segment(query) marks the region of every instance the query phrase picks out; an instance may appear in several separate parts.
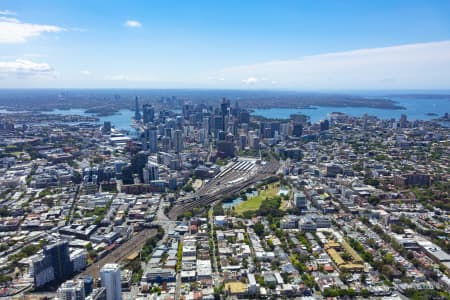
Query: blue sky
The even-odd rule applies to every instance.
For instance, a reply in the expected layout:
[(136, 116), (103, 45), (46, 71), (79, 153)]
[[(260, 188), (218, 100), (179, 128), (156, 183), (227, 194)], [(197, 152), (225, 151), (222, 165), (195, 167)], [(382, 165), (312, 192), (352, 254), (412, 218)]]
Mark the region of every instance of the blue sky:
[(61, 87), (218, 88), (292, 89), (303, 90), (400, 89), (450, 89), (450, 1), (416, 1), (412, 0), (370, 1), (229, 1), (134, 1), (94, 0), (84, 1), (0, 0), (0, 87)]

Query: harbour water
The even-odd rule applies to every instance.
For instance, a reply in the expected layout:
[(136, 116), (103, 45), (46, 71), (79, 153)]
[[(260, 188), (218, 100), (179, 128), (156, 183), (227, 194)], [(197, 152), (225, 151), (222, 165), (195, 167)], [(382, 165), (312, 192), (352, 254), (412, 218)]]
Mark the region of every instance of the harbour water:
[[(98, 117), (101, 125), (106, 121), (111, 122), (111, 125), (118, 129), (133, 132), (136, 130), (131, 125), (131, 121), (134, 114), (133, 110), (123, 109), (112, 115)], [(64, 110), (56, 109), (48, 113), (52, 114), (69, 115), (95, 116), (95, 114), (91, 113), (86, 113), (84, 109), (74, 109)]]
[[(408, 120), (431, 120), (441, 116), (446, 112), (450, 112), (450, 99), (411, 98), (399, 97), (389, 97), (401, 106), (405, 107), (405, 109), (399, 110), (383, 109), (360, 107), (314, 107), (314, 109), (296, 109), (282, 108), (254, 109), (252, 114), (262, 116), (267, 118), (282, 119), (288, 119), (290, 115), (299, 113), (309, 116), (312, 123), (318, 122), (326, 118), (329, 113), (336, 112), (341, 112), (353, 116), (361, 116), (365, 113), (375, 116), (382, 119), (400, 118), (401, 114), (407, 115)], [(428, 115), (428, 113), (432, 113), (437, 115)]]
[[(425, 97), (421, 98), (417, 97), (388, 97), (406, 109), (396, 110), (361, 107), (315, 107), (312, 109), (298, 109), (280, 108), (258, 109), (253, 109), (252, 115), (262, 116), (267, 118), (282, 119), (287, 119), (293, 114), (300, 113), (309, 116), (312, 123), (318, 122), (326, 118), (331, 112), (341, 112), (353, 116), (361, 116), (365, 113), (375, 116), (382, 119), (400, 118), (401, 114), (407, 115), (408, 120), (430, 120), (442, 116), (445, 112), (450, 113), (450, 98), (445, 98)], [(102, 116), (98, 117), (101, 125), (105, 121), (110, 121), (112, 125), (117, 129), (124, 130), (134, 134), (135, 130), (131, 125), (132, 118), (134, 114), (133, 110), (123, 109), (114, 114), (107, 116)], [(46, 113), (72, 115), (95, 116), (95, 114), (90, 113), (86, 113), (84, 109), (72, 109), (64, 110), (57, 109)], [(0, 112), (7, 113), (7, 110), (2, 109)]]

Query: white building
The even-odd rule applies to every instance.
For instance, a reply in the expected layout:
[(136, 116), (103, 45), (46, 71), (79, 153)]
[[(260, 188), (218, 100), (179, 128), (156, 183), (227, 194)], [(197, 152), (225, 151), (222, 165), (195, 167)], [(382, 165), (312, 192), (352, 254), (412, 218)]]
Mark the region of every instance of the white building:
[(149, 184), (151, 181), (158, 180), (159, 178), (159, 170), (158, 165), (150, 162), (148, 162), (143, 170), (143, 176), (144, 182), (145, 184)]
[(83, 280), (79, 280), (75, 281), (71, 280), (69, 280), (65, 282), (58, 288), (57, 293), (57, 300), (83, 300), (85, 299), (85, 295), (84, 284)]
[(120, 268), (118, 264), (105, 264), (100, 270), (102, 286), (106, 288), (106, 300), (122, 300), (121, 281)]
[(297, 216), (291, 215), (286, 215), (288, 216), (284, 216), (280, 221), (280, 228), (283, 229), (294, 229), (298, 228), (298, 223), (299, 219)]
[(30, 258), (29, 269), (29, 274), (34, 280), (34, 287), (40, 287), (54, 280), (55, 279), (54, 270), (49, 261), (44, 255), (40, 254), (36, 254)]
[(73, 266), (73, 272), (77, 272), (85, 268), (86, 267), (87, 253), (85, 249), (76, 249), (75, 251), (70, 254), (70, 261), (72, 262)]

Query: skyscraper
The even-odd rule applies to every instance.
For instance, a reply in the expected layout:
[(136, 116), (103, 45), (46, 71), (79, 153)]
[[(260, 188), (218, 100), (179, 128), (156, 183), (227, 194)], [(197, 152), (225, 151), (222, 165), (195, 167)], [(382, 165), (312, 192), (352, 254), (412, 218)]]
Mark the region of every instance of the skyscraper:
[(135, 98), (135, 117), (134, 117), (137, 122), (141, 120), (141, 116), (139, 108), (139, 103), (137, 95)]
[(229, 114), (230, 102), (230, 101), (225, 98), (223, 98), (221, 105), (221, 115), (224, 117), (228, 115)]
[(229, 118), (230, 112), (230, 101), (228, 100), (229, 99), (223, 98), (220, 109), (221, 111), (222, 121), (222, 125), (221, 129), (225, 131), (225, 126), (227, 123)]
[(159, 178), (159, 169), (158, 165), (150, 162), (148, 162), (144, 168), (143, 171), (143, 175), (144, 183), (147, 184), (154, 180), (158, 180)]
[(219, 115), (215, 115), (213, 121), (213, 128), (216, 139), (219, 131), (224, 131), (224, 126), (223, 117)]
[(407, 116), (405, 114), (401, 114), (401, 116), (399, 122), (400, 128), (406, 128), (407, 126)]
[(153, 126), (154, 127), (146, 128), (144, 131), (141, 137), (142, 146), (142, 150), (145, 151), (149, 150), (150, 152), (155, 153), (158, 151), (157, 142), (157, 128)]
[(156, 127), (152, 127), (147, 130), (149, 130), (148, 137), (149, 145), (149, 149), (152, 153), (156, 153), (158, 150), (157, 129)]
[(154, 122), (154, 119), (155, 111), (151, 104), (144, 104), (143, 107), (143, 122), (146, 124), (152, 122)]
[(51, 245), (45, 246), (43, 252), (45, 256), (49, 257), (54, 271), (54, 276), (55, 280), (60, 281), (66, 280), (72, 275), (73, 271), (72, 264), (70, 260), (70, 257), (68, 243), (67, 241), (60, 241)]
[(121, 282), (121, 278), (120, 269), (118, 264), (105, 264), (100, 270), (102, 286), (106, 288), (106, 300), (122, 300)]
[(247, 125), (250, 121), (250, 113), (246, 110), (242, 110), (241, 112), (240, 110), (239, 117), (239, 123), (247, 123)]
[(297, 137), (301, 137), (303, 132), (303, 125), (300, 123), (296, 122), (295, 121), (293, 125), (292, 136)]
[(320, 131), (324, 131), (329, 130), (329, 122), (326, 118), (326, 120), (322, 120), (320, 123)]
[(175, 130), (173, 140), (174, 149), (176, 153), (178, 153), (182, 152), (184, 147), (183, 142), (183, 138), (182, 131), (180, 130)]
[(111, 132), (111, 122), (109, 121), (105, 121), (103, 126), (102, 129), (102, 133), (105, 134), (110, 134)]
[(206, 134), (209, 134), (210, 130), (210, 118), (208, 116), (204, 116), (206, 117), (203, 117), (202, 126), (203, 130), (204, 128), (206, 132)]

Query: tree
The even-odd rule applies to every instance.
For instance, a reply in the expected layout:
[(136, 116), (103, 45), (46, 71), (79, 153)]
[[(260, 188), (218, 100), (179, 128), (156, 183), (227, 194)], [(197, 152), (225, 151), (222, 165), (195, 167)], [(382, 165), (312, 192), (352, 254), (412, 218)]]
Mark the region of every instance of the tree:
[(88, 242), (90, 243), (86, 244), (85, 248), (87, 248), (85, 249), (89, 251), (93, 249), (92, 243)]
[(401, 225), (391, 224), (391, 230), (395, 233), (399, 234), (403, 234), (404, 233), (404, 229)]
[(74, 184), (80, 184), (82, 180), (82, 176), (81, 175), (78, 171), (74, 171), (72, 175), (72, 180)]
[(360, 295), (364, 298), (369, 298), (370, 296), (370, 292), (366, 289), (362, 289), (360, 293)]
[(385, 264), (392, 265), (392, 264), (394, 261), (393, 255), (390, 253), (386, 253), (386, 254), (383, 258)]
[(412, 251), (408, 251), (407, 254), (407, 259), (410, 260), (414, 259), (414, 253)]
[(365, 283), (367, 279), (367, 275), (364, 273), (362, 273), (360, 279), (361, 283), (365, 284)]
[(344, 272), (340, 272), (339, 277), (344, 283), (347, 282), (347, 281), (351, 275), (349, 273), (342, 271)]
[(9, 207), (3, 206), (1, 207), (0, 208), (0, 217), (6, 217), (10, 216), (10, 210), (7, 208)]
[(262, 237), (265, 231), (264, 225), (261, 223), (256, 223), (254, 226), (254, 230), (257, 235), (261, 237)]
[(373, 195), (371, 195), (368, 200), (369, 203), (374, 206), (379, 205), (377, 204), (381, 201), (380, 200), (377, 196)]

